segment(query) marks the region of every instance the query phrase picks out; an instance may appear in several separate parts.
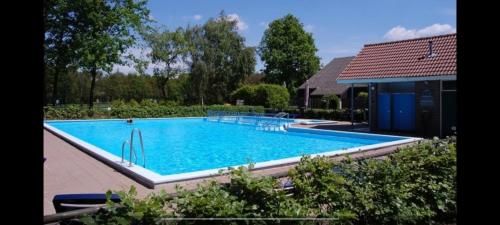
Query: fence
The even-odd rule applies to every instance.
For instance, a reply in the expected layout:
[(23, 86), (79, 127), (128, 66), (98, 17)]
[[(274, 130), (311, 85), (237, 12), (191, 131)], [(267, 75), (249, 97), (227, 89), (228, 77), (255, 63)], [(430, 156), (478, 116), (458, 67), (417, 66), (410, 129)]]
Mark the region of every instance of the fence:
[(282, 131), (286, 129), (290, 123), (294, 122), (294, 119), (284, 118), (289, 116), (288, 113), (283, 113), (283, 112), (276, 114), (265, 113), (249, 112), (218, 111), (214, 110), (207, 110), (207, 121), (218, 122), (232, 123), (239, 124), (254, 125), (259, 129), (270, 131)]

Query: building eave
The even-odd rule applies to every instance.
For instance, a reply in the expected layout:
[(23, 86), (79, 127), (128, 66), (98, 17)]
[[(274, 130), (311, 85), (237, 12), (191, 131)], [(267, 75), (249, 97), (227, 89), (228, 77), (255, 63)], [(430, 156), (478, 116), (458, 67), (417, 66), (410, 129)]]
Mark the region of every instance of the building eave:
[(398, 77), (388, 78), (356, 79), (337, 79), (337, 83), (342, 84), (366, 83), (381, 83), (402, 82), (408, 82), (423, 81), (444, 80), (456, 80), (457, 75), (440, 75), (438, 76), (432, 76), (410, 77)]

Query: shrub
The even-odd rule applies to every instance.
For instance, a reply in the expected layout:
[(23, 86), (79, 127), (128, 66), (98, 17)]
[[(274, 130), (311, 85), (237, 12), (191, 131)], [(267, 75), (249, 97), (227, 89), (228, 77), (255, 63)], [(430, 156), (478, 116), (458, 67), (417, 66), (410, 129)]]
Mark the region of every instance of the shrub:
[(340, 99), (339, 99), (337, 95), (333, 94), (329, 95), (327, 95), (322, 97), (322, 102), (324, 102), (324, 105), (325, 109), (338, 109)]
[(159, 105), (171, 107), (172, 106), (177, 106), (179, 105), (178, 102), (170, 100), (161, 100), (159, 103)]
[(129, 106), (134, 107), (139, 107), (140, 105), (136, 100), (132, 99), (128, 102), (128, 104)]
[(60, 107), (54, 107), (50, 106), (44, 107), (44, 112), (47, 119), (77, 119), (84, 118), (87, 114), (88, 113), (86, 109), (82, 109), (77, 105), (66, 105), (68, 106)]
[(140, 102), (140, 106), (145, 107), (157, 107), (158, 105), (159, 104), (154, 101), (155, 100), (149, 99), (144, 99)]
[(114, 100), (111, 102), (111, 106), (112, 108), (121, 107), (126, 105), (125, 101), (122, 99), (117, 99), (119, 100)]
[(119, 203), (115, 203), (109, 200), (111, 193), (109, 190), (106, 194), (108, 201), (106, 203), (108, 210), (102, 210), (97, 214), (84, 216), (80, 220), (85, 224), (159, 224), (161, 218), (172, 217), (173, 214), (166, 211), (165, 208), (167, 205), (169, 198), (167, 194), (163, 190), (158, 193), (152, 193), (147, 196), (145, 200), (140, 200), (136, 198), (137, 193), (135, 188), (133, 185), (127, 193), (121, 191), (117, 193), (120, 197), (122, 201)]
[(284, 109), (288, 107), (290, 96), (287, 89), (279, 85), (267, 84), (260, 84), (258, 85), (245, 85), (239, 88), (232, 93), (231, 94), (231, 100), (235, 101), (239, 99), (244, 100), (246, 105), (260, 105), (266, 107), (278, 109)]
[[(141, 200), (136, 199), (134, 188), (127, 194), (121, 193), (123, 202), (119, 204), (108, 202), (108, 209), (100, 211), (92, 216), (86, 216), (81, 220), (86, 224), (150, 224), (157, 223), (166, 217), (244, 217), (248, 218), (271, 217), (298, 217), (333, 218), (332, 224), (456, 224), (456, 149), (455, 142), (453, 138), (444, 140), (426, 140), (421, 143), (399, 149), (397, 152), (383, 159), (375, 159), (335, 161), (325, 157), (303, 157), (297, 166), (288, 173), (294, 187), (292, 195), (286, 194), (284, 190), (279, 189), (279, 180), (272, 177), (255, 177), (246, 169), (241, 167), (230, 172), (228, 185), (221, 185), (214, 182), (199, 186), (191, 192), (178, 187), (178, 196), (172, 199), (164, 193), (153, 194)], [(235, 224), (235, 221), (220, 221), (224, 224)], [(263, 221), (274, 223), (279, 224), (280, 221)]]
[(230, 99), (234, 102), (236, 102), (236, 100), (244, 100), (244, 104), (249, 105), (258, 105), (255, 100), (256, 98), (256, 85), (245, 85), (237, 89), (230, 94)]
[(265, 107), (280, 109), (284, 109), (288, 107), (289, 99), (290, 101), (290, 96), (286, 88), (279, 85), (265, 84), (260, 84), (256, 86), (256, 91), (255, 100), (256, 105), (261, 105)]
[[(242, 112), (264, 112), (264, 108), (260, 106), (235, 106), (213, 105), (203, 107), (199, 106), (171, 106), (159, 105), (154, 107), (150, 107), (155, 104), (146, 104), (146, 106), (131, 106), (126, 104), (122, 101), (114, 101), (111, 106), (111, 110), (109, 111), (105, 108), (93, 108), (91, 118), (147, 118), (170, 117), (195, 117), (206, 116), (206, 111), (209, 110), (235, 111)], [(45, 119), (80, 119), (89, 118), (87, 108), (81, 108), (76, 105), (70, 105), (68, 106), (53, 108), (55, 107), (44, 107)]]
[(358, 109), (363, 109), (368, 108), (368, 93), (366, 92), (359, 92), (357, 97), (355, 99), (356, 105)]

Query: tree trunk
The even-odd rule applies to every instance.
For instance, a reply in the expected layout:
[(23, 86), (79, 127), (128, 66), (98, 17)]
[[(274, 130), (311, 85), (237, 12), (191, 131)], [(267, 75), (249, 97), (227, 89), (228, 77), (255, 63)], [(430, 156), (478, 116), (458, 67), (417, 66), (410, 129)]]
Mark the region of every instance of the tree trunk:
[(91, 73), (92, 78), (91, 83), (89, 99), (89, 109), (90, 111), (93, 107), (93, 97), (95, 85), (96, 75), (97, 77), (97, 72), (96, 68), (92, 68)]
[(165, 89), (166, 89), (165, 86), (166, 86), (165, 83), (161, 83), (163, 84), (159, 86), (161, 86), (161, 91), (163, 99), (166, 100), (167, 98), (167, 93)]
[(158, 79), (158, 86), (161, 90), (162, 98), (165, 100), (167, 100), (167, 96), (168, 92), (166, 90), (166, 85), (168, 81), (168, 78), (167, 78), (162, 77)]
[(59, 70), (60, 69), (56, 68), (54, 76), (53, 85), (52, 102), (52, 103), (55, 107), (56, 104), (57, 96), (57, 86), (58, 82)]

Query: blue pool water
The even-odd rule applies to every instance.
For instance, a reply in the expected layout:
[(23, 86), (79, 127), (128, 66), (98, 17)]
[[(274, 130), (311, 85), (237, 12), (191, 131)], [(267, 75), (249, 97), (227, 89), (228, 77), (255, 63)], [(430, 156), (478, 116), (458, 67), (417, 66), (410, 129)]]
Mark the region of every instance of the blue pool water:
[[(241, 165), (251, 162), (256, 163), (310, 154), (326, 152), (367, 145), (399, 140), (404, 138), (385, 136), (370, 136), (351, 133), (335, 133), (327, 135), (314, 132), (276, 132), (259, 130), (254, 126), (207, 121), (202, 118), (191, 118), (189, 119), (135, 119), (133, 124), (127, 124), (124, 120), (80, 121), (50, 121), (46, 123), (75, 137), (115, 155), (121, 158), (121, 146), (124, 140), (130, 139), (131, 130), (136, 127), (140, 129), (142, 133), (147, 164), (146, 168), (161, 175), (168, 175)], [(134, 139), (134, 144), (140, 158), (140, 144), (136, 136)], [(143, 162), (139, 157), (138, 162)]]

